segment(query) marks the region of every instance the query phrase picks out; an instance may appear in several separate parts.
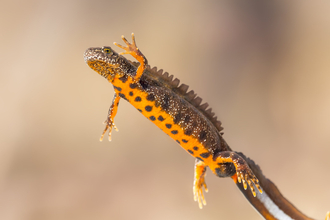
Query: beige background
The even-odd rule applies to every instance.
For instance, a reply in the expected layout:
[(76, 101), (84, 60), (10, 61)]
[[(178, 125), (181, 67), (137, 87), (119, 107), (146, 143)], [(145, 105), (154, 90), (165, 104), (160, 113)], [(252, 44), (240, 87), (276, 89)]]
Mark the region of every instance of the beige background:
[(128, 37), (132, 31), (136, 34), (138, 46), (148, 58), (150, 64), (160, 67), (173, 74), (187, 84), (209, 103), (225, 126), (225, 139), (233, 149), (244, 152), (259, 164), (267, 177), (274, 181), (282, 192), (292, 203), (309, 216), (324, 220), (325, 213), (330, 210), (330, 172), (330, 73), (330, 24), (329, 1), (260, 1), (256, 0), (244, 1), (147, 1), (77, 1), (10, 1), (2, 2), (0, 10), (0, 49), (0, 105), (0, 219), (12, 220), (27, 219), (80, 219), (188, 219), (192, 220), (209, 219), (261, 219), (241, 194), (230, 178), (221, 179), (208, 172), (207, 180), (209, 191), (206, 196), (208, 204), (202, 211), (193, 200), (192, 189), (194, 159), (125, 101), (121, 101), (115, 122), (121, 132), (113, 132), (113, 142), (98, 142), (113, 94), (112, 86), (88, 67), (83, 61), (83, 53), (88, 47), (110, 45), (115, 41), (120, 42), (122, 33)]

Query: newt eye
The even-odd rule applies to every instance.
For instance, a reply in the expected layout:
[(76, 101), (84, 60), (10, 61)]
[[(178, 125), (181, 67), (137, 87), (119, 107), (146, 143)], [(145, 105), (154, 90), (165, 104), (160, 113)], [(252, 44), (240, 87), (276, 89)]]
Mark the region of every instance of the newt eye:
[(112, 51), (108, 48), (104, 48), (104, 52), (106, 53), (110, 53)]

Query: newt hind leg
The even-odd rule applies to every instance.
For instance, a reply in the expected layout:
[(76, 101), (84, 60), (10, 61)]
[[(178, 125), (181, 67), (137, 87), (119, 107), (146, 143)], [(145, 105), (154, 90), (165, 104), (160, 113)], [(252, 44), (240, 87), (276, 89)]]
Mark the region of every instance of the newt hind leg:
[(203, 188), (204, 186), (205, 192), (208, 192), (208, 189), (205, 182), (206, 170), (206, 165), (201, 160), (197, 159), (196, 158), (195, 165), (195, 173), (193, 189), (194, 196), (194, 200), (198, 202), (200, 210), (201, 209), (206, 205), (206, 203), (203, 192)]
[(132, 43), (129, 43), (125, 37), (123, 36), (121, 37), (124, 42), (127, 46), (126, 47), (114, 42), (115, 45), (125, 50), (125, 51), (120, 53), (121, 55), (125, 54), (129, 54), (133, 56), (138, 62), (139, 60), (140, 65), (137, 70), (135, 78), (138, 82), (144, 71), (148, 62), (146, 58), (141, 52), (138, 48), (136, 44), (135, 39), (134, 33), (132, 33)]
[(232, 176), (235, 182), (237, 179), (239, 183), (243, 183), (244, 188), (246, 191), (248, 185), (254, 197), (256, 196), (255, 187), (254, 189), (254, 184), (261, 194), (262, 190), (259, 184), (259, 181), (254, 174), (247, 164), (244, 159), (237, 154), (233, 152), (228, 151), (224, 151), (222, 152), (218, 152), (218, 153), (214, 155), (214, 159), (215, 165), (211, 167), (210, 167), (215, 174), (220, 177)]

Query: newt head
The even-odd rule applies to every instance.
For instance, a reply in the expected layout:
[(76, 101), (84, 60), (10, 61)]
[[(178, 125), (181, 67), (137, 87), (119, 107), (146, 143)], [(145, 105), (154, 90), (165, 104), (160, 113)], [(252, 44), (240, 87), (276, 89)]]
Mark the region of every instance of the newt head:
[(91, 68), (104, 77), (110, 81), (114, 79), (114, 78), (121, 77), (128, 73), (128, 71), (129, 67), (125, 58), (121, 56), (110, 47), (106, 46), (102, 47), (95, 47), (89, 48), (85, 51), (84, 55), (84, 59), (85, 61), (89, 66)]
[[(132, 43), (129, 43), (123, 35), (122, 38), (126, 45), (127, 46), (123, 46), (117, 43), (113, 43), (117, 46), (125, 50), (119, 54), (114, 51), (111, 47), (106, 46), (102, 47), (90, 48), (85, 51), (84, 55), (84, 59), (87, 64), (94, 70), (107, 79), (111, 82), (113, 82), (114, 78), (120, 78), (124, 76), (132, 76), (137, 79), (139, 79), (143, 73), (144, 69), (145, 69), (148, 62), (145, 57), (137, 47), (136, 44), (134, 35), (132, 32)], [(139, 61), (140, 65), (138, 69), (129, 61), (124, 57), (120, 55), (129, 54)]]

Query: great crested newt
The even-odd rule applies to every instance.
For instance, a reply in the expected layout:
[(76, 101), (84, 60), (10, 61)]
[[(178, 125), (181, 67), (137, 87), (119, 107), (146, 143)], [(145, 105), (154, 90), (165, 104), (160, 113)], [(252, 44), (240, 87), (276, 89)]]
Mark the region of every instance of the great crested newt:
[[(240, 184), (245, 190), (249, 187), (254, 198), (262, 191), (258, 180), (244, 158), (230, 148), (223, 138), (221, 123), (214, 115), (211, 108), (209, 108), (207, 103), (202, 104), (202, 99), (196, 95), (194, 91), (188, 91), (188, 86), (184, 84), (179, 85), (180, 81), (162, 70), (158, 70), (149, 66), (146, 58), (137, 47), (135, 40), (134, 34), (132, 34), (132, 43), (130, 43), (122, 36), (125, 46), (115, 43), (113, 44), (125, 50), (120, 55), (109, 46), (88, 48), (84, 54), (84, 60), (92, 69), (112, 83), (115, 91), (113, 100), (109, 110), (107, 118), (105, 122), (106, 126), (100, 139), (101, 141), (108, 130), (110, 131), (108, 137), (110, 141), (112, 128), (117, 129), (114, 123), (114, 119), (117, 112), (120, 99), (124, 99), (130, 103), (147, 118), (173, 139), (192, 156), (196, 158), (195, 167), (195, 174), (193, 190), (194, 198), (198, 203), (201, 209), (206, 204), (202, 190), (208, 191), (205, 181), (206, 168), (209, 167), (216, 176), (221, 177), (231, 177), (236, 184)], [(130, 54), (139, 62), (132, 62), (122, 56), (122, 54)]]

